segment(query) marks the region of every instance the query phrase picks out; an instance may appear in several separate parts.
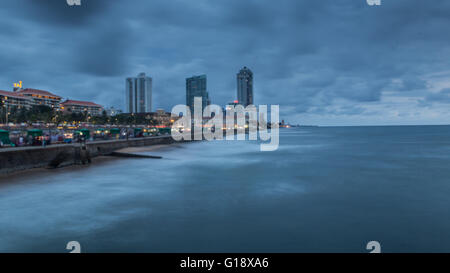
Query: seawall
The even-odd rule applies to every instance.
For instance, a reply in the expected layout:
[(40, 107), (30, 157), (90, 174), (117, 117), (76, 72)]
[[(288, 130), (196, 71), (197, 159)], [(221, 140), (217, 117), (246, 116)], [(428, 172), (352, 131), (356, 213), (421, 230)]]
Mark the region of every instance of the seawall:
[(87, 142), (84, 149), (80, 143), (54, 145), (43, 147), (26, 147), (8, 148), (0, 149), (0, 175), (33, 168), (52, 167), (64, 166), (83, 163), (89, 159), (96, 156), (107, 155), (115, 151), (123, 148), (155, 145), (160, 144), (169, 144), (175, 142), (171, 136), (158, 136), (153, 137), (113, 140), (103, 141)]

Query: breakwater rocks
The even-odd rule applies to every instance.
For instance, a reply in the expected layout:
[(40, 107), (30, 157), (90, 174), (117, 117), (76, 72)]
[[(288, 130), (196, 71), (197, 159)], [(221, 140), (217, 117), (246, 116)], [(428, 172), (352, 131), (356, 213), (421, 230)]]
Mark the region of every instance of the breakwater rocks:
[(169, 144), (175, 142), (171, 136), (157, 136), (153, 137), (113, 140), (89, 142), (85, 144), (76, 143), (74, 144), (66, 144), (54, 145), (43, 147), (24, 147), (0, 149), (0, 174), (5, 174), (27, 169), (36, 168), (53, 168), (77, 164), (85, 164), (90, 163), (92, 157), (105, 155), (109, 155), (115, 151), (123, 148), (147, 146), (161, 144)]

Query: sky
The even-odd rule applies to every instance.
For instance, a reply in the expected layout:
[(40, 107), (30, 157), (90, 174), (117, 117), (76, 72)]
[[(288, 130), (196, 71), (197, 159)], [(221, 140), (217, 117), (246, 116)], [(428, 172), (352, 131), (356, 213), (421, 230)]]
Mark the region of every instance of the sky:
[(7, 0), (2, 2), (0, 8), (0, 90), (11, 90), (14, 82), (23, 81), (24, 87), (48, 90), (64, 98), (92, 101), (107, 107), (113, 106), (124, 110), (125, 78), (144, 72), (153, 79), (153, 109), (162, 108), (169, 112), (174, 105), (185, 103), (185, 78), (206, 73), (209, 96), (214, 104), (224, 105), (236, 99), (236, 74), (245, 65), (254, 72), (254, 96), (256, 105), (280, 105), (280, 118), (295, 124), (334, 125), (371, 125), (450, 124), (450, 0), (381, 0), (381, 6), (369, 6), (365, 0), (189, 0), (81, 0), (81, 6), (68, 6), (65, 0)]

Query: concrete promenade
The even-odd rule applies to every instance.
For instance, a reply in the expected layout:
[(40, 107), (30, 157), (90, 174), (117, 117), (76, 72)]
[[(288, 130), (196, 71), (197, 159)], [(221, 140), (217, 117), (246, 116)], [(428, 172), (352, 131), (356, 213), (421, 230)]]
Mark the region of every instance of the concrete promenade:
[(171, 136), (157, 136), (153, 137), (136, 138), (113, 140), (87, 142), (84, 148), (80, 143), (68, 144), (61, 144), (46, 146), (21, 147), (0, 149), (0, 174), (6, 174), (28, 169), (37, 168), (66, 166), (76, 164), (82, 164), (90, 161), (93, 157), (111, 154), (113, 152), (122, 148), (146, 146), (161, 144), (169, 144), (175, 142)]

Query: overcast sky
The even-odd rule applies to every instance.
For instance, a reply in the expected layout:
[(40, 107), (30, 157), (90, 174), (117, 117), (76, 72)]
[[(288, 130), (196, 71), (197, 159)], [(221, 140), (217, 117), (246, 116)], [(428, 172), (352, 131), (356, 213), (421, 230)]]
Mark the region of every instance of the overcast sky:
[(168, 111), (176, 104), (185, 104), (185, 78), (193, 75), (206, 74), (208, 78), (208, 90), (213, 103), (223, 105), (236, 99), (236, 73), (245, 65), (254, 72), (254, 90), (255, 104), (280, 104), (281, 118), (293, 123), (328, 125), (425, 124), (448, 124), (450, 120), (450, 0), (382, 0), (382, 6), (368, 6), (365, 0), (160, 0), (82, 0), (82, 7), (69, 7), (64, 0), (7, 0), (0, 5), (0, 90), (12, 90), (12, 83), (22, 80), (25, 87), (48, 90), (65, 98), (94, 101), (105, 106), (124, 107), (125, 78), (143, 72), (153, 78), (153, 109), (162, 108)]

